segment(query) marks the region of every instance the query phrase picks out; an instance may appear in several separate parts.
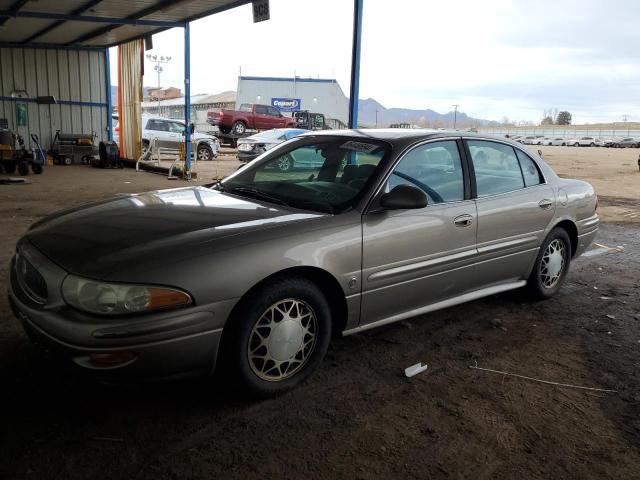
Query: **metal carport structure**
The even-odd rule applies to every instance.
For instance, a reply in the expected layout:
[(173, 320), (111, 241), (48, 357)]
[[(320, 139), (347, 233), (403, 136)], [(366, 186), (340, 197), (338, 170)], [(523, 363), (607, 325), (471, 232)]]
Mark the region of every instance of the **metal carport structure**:
[[(101, 118), (105, 121), (107, 138), (113, 139), (112, 110), (110, 89), (109, 48), (134, 40), (145, 38), (170, 28), (179, 27), (184, 28), (185, 48), (184, 76), (185, 80), (185, 132), (187, 171), (190, 167), (190, 53), (190, 22), (208, 16), (249, 3), (249, 0), (0, 0), (0, 55), (2, 75), (0, 79), (0, 103), (12, 103), (17, 101), (13, 94), (8, 95), (6, 89), (27, 91), (26, 86), (16, 85), (21, 79), (26, 85), (28, 74), (26, 64), (33, 57), (33, 70), (46, 70), (48, 74), (32, 83), (37, 95), (32, 92), (18, 100), (28, 103), (40, 115), (35, 96), (55, 94), (58, 104), (69, 107), (68, 114), (72, 119), (74, 106), (80, 111), (82, 117), (86, 108), (98, 109), (104, 113)], [(360, 46), (363, 0), (354, 0), (354, 20), (349, 117), (350, 127), (357, 127)], [(69, 81), (67, 90), (57, 86), (56, 92), (49, 92), (50, 69), (46, 65), (59, 60), (58, 55), (52, 56), (52, 51), (77, 53), (77, 58), (66, 58), (77, 70), (78, 78)], [(82, 91), (82, 78), (89, 79), (83, 87), (89, 91), (89, 96), (76, 95), (73, 99), (74, 90)], [(96, 60), (90, 61), (91, 56), (99, 58), (98, 76), (95, 72)], [(29, 56), (18, 53), (26, 49), (33, 52)], [(18, 68), (24, 69), (20, 79), (16, 79)], [(58, 79), (62, 78), (63, 72), (59, 72)], [(12, 60), (7, 61), (8, 52)], [(6, 105), (1, 110), (6, 113)]]

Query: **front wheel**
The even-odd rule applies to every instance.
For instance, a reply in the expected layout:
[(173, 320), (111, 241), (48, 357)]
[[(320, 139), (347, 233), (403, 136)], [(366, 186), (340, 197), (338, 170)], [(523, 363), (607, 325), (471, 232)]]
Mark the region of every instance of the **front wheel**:
[(566, 230), (559, 227), (553, 229), (546, 238), (539, 252), (535, 263), (527, 284), (528, 289), (535, 298), (542, 299), (546, 299), (551, 297), (556, 294), (565, 278), (569, 268), (572, 255), (570, 238)]
[(326, 298), (314, 283), (302, 277), (284, 277), (260, 287), (243, 300), (225, 328), (222, 341), (222, 366), (231, 382), (250, 395), (263, 398), (279, 394), (300, 384), (318, 368), (327, 351), (331, 335), (331, 313)]
[(208, 161), (213, 159), (214, 155), (212, 149), (207, 145), (200, 145), (197, 150), (197, 157), (199, 161)]
[(294, 163), (293, 159), (290, 155), (286, 154), (288, 155), (284, 155), (277, 160), (276, 165), (277, 169), (281, 172), (287, 172), (293, 169)]
[(580, 144), (576, 142), (575, 144), (574, 142), (574, 147), (579, 147), (580, 145)]

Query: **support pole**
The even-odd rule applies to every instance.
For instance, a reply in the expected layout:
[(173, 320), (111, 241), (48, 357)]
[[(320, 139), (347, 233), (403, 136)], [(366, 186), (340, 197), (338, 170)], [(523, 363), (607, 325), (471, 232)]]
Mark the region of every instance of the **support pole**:
[(191, 114), (190, 91), (190, 26), (188, 22), (184, 24), (184, 32), (185, 64), (184, 68), (185, 84), (185, 152), (186, 156), (185, 161), (185, 175), (186, 179), (191, 179), (191, 141), (190, 118)]
[(107, 138), (108, 142), (113, 140), (113, 123), (112, 119), (113, 109), (111, 91), (111, 86), (110, 59), (109, 48), (105, 48), (104, 54), (105, 62), (106, 89), (107, 117)]
[(361, 37), (362, 23), (362, 18), (363, 0), (354, 0), (354, 19), (353, 34), (352, 51), (351, 74), (350, 94), (349, 105), (349, 128), (358, 128), (358, 108), (359, 92), (360, 70)]

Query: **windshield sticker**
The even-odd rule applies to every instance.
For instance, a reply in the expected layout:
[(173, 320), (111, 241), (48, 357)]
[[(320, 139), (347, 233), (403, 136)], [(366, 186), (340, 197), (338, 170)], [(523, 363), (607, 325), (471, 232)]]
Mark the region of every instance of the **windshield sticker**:
[(340, 146), (341, 148), (346, 149), (357, 152), (364, 153), (370, 153), (377, 149), (379, 146), (375, 144), (353, 141), (349, 141)]

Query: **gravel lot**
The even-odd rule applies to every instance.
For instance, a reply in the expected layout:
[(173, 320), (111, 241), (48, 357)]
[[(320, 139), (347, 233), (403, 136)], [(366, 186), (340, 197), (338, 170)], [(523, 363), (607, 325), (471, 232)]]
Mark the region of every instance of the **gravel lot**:
[[(465, 478), (484, 479), (587, 478), (640, 479), (640, 175), (636, 163), (638, 150), (543, 147), (546, 160), (561, 174), (591, 180), (598, 190), (604, 223), (596, 242), (621, 249), (577, 259), (560, 294), (547, 302), (530, 303), (521, 291), (511, 292), (335, 341), (320, 371), (300, 388), (276, 399), (252, 403), (235, 398), (210, 379), (151, 385), (105, 386), (70, 375), (45, 362), (32, 347), (9, 310), (6, 297), (0, 299), (0, 382), (3, 399), (0, 420), (0, 479), (14, 479), (329, 478)], [(184, 185), (161, 176), (129, 170), (100, 171), (82, 167), (52, 167), (30, 185), (0, 187), (0, 283), (6, 286), (8, 262), (16, 241), (33, 221), (56, 210), (115, 194)], [(565, 388), (468, 368), (476, 363), (482, 367), (563, 383), (616, 390), (612, 393)], [(207, 183), (213, 175), (232, 172), (238, 164), (229, 156), (200, 167), (198, 183)], [(420, 361), (430, 364), (428, 371), (408, 380), (403, 376), (404, 368)]]

